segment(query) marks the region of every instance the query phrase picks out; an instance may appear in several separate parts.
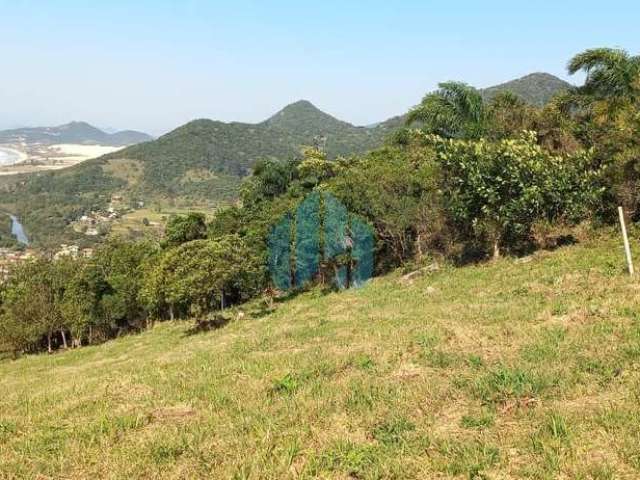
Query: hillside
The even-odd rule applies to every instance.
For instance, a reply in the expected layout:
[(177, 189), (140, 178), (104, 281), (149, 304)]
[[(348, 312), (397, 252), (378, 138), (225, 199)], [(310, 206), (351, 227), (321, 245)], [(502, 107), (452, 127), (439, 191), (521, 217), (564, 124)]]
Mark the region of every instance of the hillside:
[(622, 250), (616, 235), (520, 260), (505, 259), (493, 264), (440, 270), (403, 285), (396, 274), (376, 279), (361, 289), (327, 295), (314, 291), (277, 305), (275, 312), (267, 313), (257, 304), (247, 308), (243, 318), (230, 311), (231, 322), (215, 331), (195, 334), (185, 323), (161, 323), (150, 331), (81, 350), (0, 362), (0, 471), (8, 478), (64, 477), (69, 478), (453, 478), (636, 478), (640, 473), (640, 410), (635, 393), (640, 380), (640, 326), (637, 313), (639, 294), (637, 282), (624, 274)]
[(574, 88), (571, 84), (547, 73), (534, 73), (515, 80), (481, 90), (484, 99), (489, 100), (499, 93), (506, 91), (513, 93), (532, 105), (538, 106), (542, 106), (549, 102), (552, 97), (561, 92)]
[(79, 144), (113, 146), (124, 146), (153, 140), (153, 137), (141, 132), (133, 131), (122, 131), (109, 134), (85, 122), (73, 122), (55, 127), (24, 128), (0, 131), (0, 144), (41, 144), (45, 145), (62, 144)]

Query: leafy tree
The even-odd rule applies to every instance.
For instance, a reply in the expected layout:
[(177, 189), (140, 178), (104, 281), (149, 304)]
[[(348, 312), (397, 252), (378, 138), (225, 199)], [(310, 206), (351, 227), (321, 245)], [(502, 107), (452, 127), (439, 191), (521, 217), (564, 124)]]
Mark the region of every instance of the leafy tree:
[(54, 345), (54, 336), (59, 333), (65, 347), (67, 346), (63, 313), (61, 308), (64, 291), (71, 277), (73, 270), (71, 263), (66, 259), (53, 262), (42, 259), (23, 263), (15, 267), (11, 273), (3, 291), (3, 310), (0, 319), (0, 331), (6, 343), (12, 345), (14, 352), (35, 349), (41, 339), (45, 340), (48, 352), (52, 352)]
[(256, 162), (252, 175), (243, 182), (240, 189), (240, 197), (244, 206), (251, 206), (274, 198), (285, 193), (288, 189), (291, 183), (298, 178), (298, 170), (299, 160), (292, 160), (283, 162), (270, 159), (266, 159)]
[(298, 173), (303, 185), (308, 188), (312, 188), (335, 175), (335, 162), (329, 161), (325, 153), (315, 148), (307, 148), (303, 150), (304, 158), (297, 167)]
[(524, 131), (531, 130), (538, 112), (536, 108), (529, 105), (520, 98), (511, 92), (505, 91), (494, 96), (487, 107), (487, 115), (488, 119), (487, 136), (495, 140), (518, 137)]
[(206, 238), (207, 233), (206, 220), (204, 214), (198, 213), (190, 213), (186, 215), (179, 215), (173, 216), (168, 220), (165, 232), (165, 238), (163, 242), (163, 246), (172, 247), (195, 240)]
[(233, 235), (218, 238), (214, 240), (195, 240), (165, 251), (159, 261), (148, 274), (141, 295), (152, 310), (161, 313), (166, 309), (172, 319), (178, 314), (190, 314), (199, 316), (209, 311), (218, 309), (239, 301), (243, 301), (251, 297), (261, 285), (264, 274), (260, 260), (249, 250), (240, 237)]
[(603, 167), (608, 193), (607, 201), (600, 208), (601, 213), (613, 219), (616, 205), (622, 205), (635, 220), (640, 219), (640, 117), (638, 113), (640, 107), (640, 56), (633, 56), (624, 50), (607, 48), (598, 48), (584, 51), (572, 58), (568, 65), (568, 69), (571, 74), (581, 71), (587, 74), (584, 86), (577, 89), (573, 98), (575, 105), (573, 114), (575, 118), (577, 134), (585, 146), (593, 149), (596, 162)]
[(342, 168), (337, 176), (327, 182), (324, 187), (337, 197), (346, 207), (349, 212), (357, 214), (369, 221), (373, 225), (378, 241), (377, 257), (379, 270), (384, 270), (409, 259), (423, 248), (428, 237), (437, 235), (436, 220), (440, 218), (440, 200), (438, 191), (439, 169), (436, 163), (433, 149), (404, 149), (388, 147), (353, 160)]
[(590, 169), (591, 158), (584, 154), (569, 158), (548, 155), (536, 143), (535, 134), (531, 132), (519, 140), (504, 140), (494, 143), (483, 140), (476, 142), (432, 139), (438, 148), (438, 154), (443, 170), (443, 186), (448, 210), (461, 231), (466, 231), (470, 237), (481, 236), (489, 241), (494, 258), (499, 257), (502, 247), (513, 247), (520, 241), (529, 237), (534, 223), (539, 219), (577, 221), (586, 217), (594, 206), (599, 203), (602, 189), (599, 183), (599, 172)]
[(101, 291), (103, 296), (101, 300), (112, 323), (122, 328), (140, 328), (142, 320), (146, 320), (146, 311), (139, 301), (139, 295), (144, 279), (144, 264), (158, 255), (159, 248), (156, 243), (149, 241), (130, 242), (117, 239), (113, 239), (97, 250), (95, 255), (94, 262), (102, 274), (109, 287)]
[(104, 309), (101, 303), (104, 297), (111, 289), (105, 278), (101, 269), (94, 264), (83, 261), (75, 261), (75, 273), (68, 284), (63, 296), (61, 307), (64, 318), (64, 327), (70, 331), (73, 347), (80, 347), (86, 338), (90, 345), (99, 336), (103, 338), (109, 338), (113, 326), (108, 322), (108, 309)]

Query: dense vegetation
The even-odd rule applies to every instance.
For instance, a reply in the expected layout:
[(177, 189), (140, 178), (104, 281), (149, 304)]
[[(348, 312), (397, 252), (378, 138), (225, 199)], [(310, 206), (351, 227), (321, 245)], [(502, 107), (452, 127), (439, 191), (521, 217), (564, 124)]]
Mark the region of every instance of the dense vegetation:
[[(104, 207), (110, 196), (115, 193), (125, 197), (125, 202), (134, 205), (139, 201), (177, 206), (207, 205), (210, 209), (237, 199), (241, 179), (247, 175), (258, 160), (299, 158), (302, 146), (314, 146), (325, 152), (330, 159), (357, 153), (362, 153), (381, 146), (386, 138), (402, 126), (405, 117), (396, 117), (368, 128), (354, 126), (323, 113), (307, 101), (300, 101), (289, 106), (260, 124), (225, 123), (208, 120), (195, 120), (153, 141), (137, 145), (66, 171), (0, 180), (5, 186), (0, 196), (0, 204), (19, 215), (36, 245), (51, 247), (63, 242), (89, 242), (68, 228), (69, 221), (79, 212), (86, 213), (97, 205)], [(547, 98), (562, 82), (552, 77), (533, 76), (519, 82), (515, 91), (526, 99), (542, 97)], [(99, 199), (81, 193), (95, 189), (96, 179), (100, 180), (96, 195)], [(78, 186), (80, 194), (76, 196), (68, 187), (71, 182)], [(46, 183), (46, 196), (41, 195), (42, 183)]]
[(0, 213), (0, 248), (13, 248), (18, 246), (18, 242), (12, 233), (12, 221), (9, 215), (4, 213)]

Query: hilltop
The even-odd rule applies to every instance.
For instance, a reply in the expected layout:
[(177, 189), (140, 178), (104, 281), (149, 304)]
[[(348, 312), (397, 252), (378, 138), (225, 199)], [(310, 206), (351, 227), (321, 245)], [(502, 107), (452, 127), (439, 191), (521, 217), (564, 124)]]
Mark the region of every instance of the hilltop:
[(373, 280), (361, 289), (325, 294), (315, 290), (278, 304), (273, 312), (259, 302), (225, 313), (231, 322), (212, 332), (194, 333), (188, 323), (164, 323), (139, 335), (126, 336), (102, 345), (54, 355), (39, 355), (0, 363), (0, 470), (10, 477), (138, 478), (330, 478), (635, 478), (638, 473), (640, 407), (633, 394), (639, 381), (638, 282), (624, 274), (622, 250), (617, 236), (605, 237), (520, 260), (502, 259), (496, 263), (437, 271), (402, 283), (400, 272)]
[(53, 127), (46, 127), (24, 128), (0, 131), (0, 144), (39, 144), (43, 145), (66, 144), (102, 145), (107, 146), (124, 146), (154, 140), (151, 136), (144, 133), (130, 130), (120, 131), (110, 134), (103, 131), (85, 122), (74, 121), (64, 125)]
[(506, 91), (513, 93), (532, 105), (540, 107), (545, 105), (554, 96), (561, 92), (575, 88), (571, 84), (554, 76), (547, 73), (532, 73), (521, 78), (481, 90), (484, 99), (489, 100), (499, 93)]

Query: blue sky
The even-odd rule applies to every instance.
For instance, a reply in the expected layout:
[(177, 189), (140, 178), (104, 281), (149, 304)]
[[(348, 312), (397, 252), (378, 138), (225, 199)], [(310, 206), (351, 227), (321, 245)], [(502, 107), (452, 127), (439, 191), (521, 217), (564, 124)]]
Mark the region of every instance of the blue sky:
[(294, 100), (307, 99), (328, 113), (355, 124), (370, 124), (404, 112), (441, 81), (462, 80), (482, 88), (539, 70), (567, 78), (564, 65), (573, 54), (590, 47), (613, 46), (640, 53), (639, 1), (486, 1), (482, 2), (380, 1), (258, 1), (140, 0), (136, 1), (0, 0), (0, 128), (28, 125), (54, 125), (82, 119), (102, 127), (132, 128), (160, 134), (194, 118), (204, 117), (228, 121), (260, 121)]

